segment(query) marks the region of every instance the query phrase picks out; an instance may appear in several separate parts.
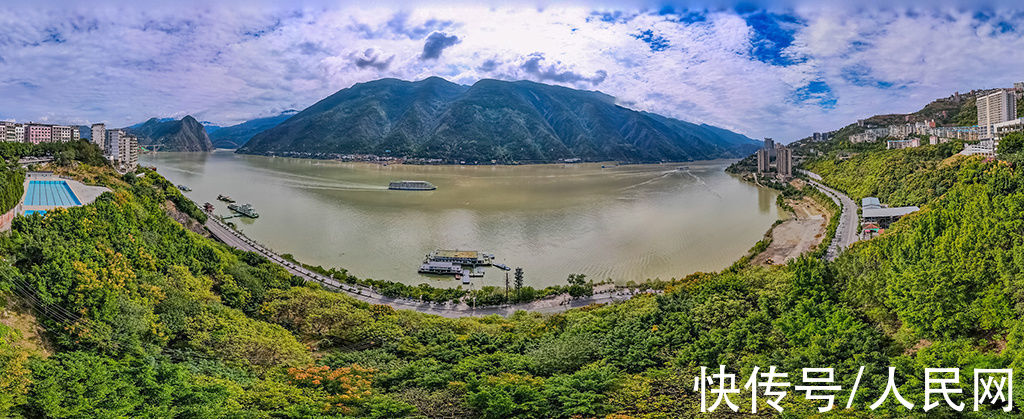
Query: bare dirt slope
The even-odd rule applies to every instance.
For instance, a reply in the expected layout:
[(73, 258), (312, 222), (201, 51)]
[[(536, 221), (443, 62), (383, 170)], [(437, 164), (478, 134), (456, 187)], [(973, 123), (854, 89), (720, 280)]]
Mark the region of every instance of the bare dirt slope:
[(785, 221), (774, 228), (771, 233), (772, 241), (768, 248), (753, 259), (752, 263), (760, 265), (775, 265), (784, 264), (787, 260), (795, 258), (804, 253), (813, 250), (821, 241), (824, 236), (829, 220), (829, 213), (825, 208), (811, 198), (805, 197), (800, 200), (788, 200), (787, 203), (793, 208), (795, 217)]

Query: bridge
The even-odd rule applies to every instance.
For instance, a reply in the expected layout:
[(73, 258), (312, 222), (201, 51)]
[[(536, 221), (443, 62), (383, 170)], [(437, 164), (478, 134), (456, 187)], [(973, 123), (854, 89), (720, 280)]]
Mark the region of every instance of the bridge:
[(208, 231), (221, 242), (240, 250), (258, 253), (287, 270), (292, 274), (308, 282), (313, 282), (333, 291), (343, 292), (352, 297), (368, 303), (388, 305), (396, 309), (411, 310), (451, 318), (494, 315), (508, 316), (519, 310), (544, 313), (555, 313), (592, 304), (609, 303), (627, 300), (643, 292), (630, 289), (618, 290), (612, 285), (604, 286), (601, 290), (595, 289), (594, 295), (586, 298), (572, 299), (565, 295), (556, 296), (528, 303), (500, 305), (477, 308), (464, 301), (457, 303), (442, 303), (426, 302), (414, 299), (387, 297), (369, 287), (344, 283), (330, 277), (320, 274), (288, 260), (227, 225), (215, 216), (210, 215), (205, 225)]

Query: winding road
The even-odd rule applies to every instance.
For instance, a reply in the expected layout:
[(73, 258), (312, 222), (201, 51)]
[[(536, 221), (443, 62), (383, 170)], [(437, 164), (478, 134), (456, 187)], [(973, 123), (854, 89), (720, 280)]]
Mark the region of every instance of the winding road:
[(807, 181), (813, 186), (831, 198), (841, 209), (840, 217), (835, 235), (826, 253), (826, 260), (833, 260), (844, 250), (859, 240), (859, 218), (857, 212), (858, 207), (855, 201), (846, 195), (834, 189), (820, 183), (821, 176), (809, 171), (800, 169), (799, 171), (811, 178)]
[(494, 315), (508, 316), (519, 310), (544, 313), (555, 313), (592, 304), (608, 303), (628, 300), (641, 292), (627, 289), (623, 290), (616, 289), (612, 286), (596, 287), (594, 296), (588, 298), (572, 299), (566, 295), (562, 295), (528, 303), (476, 308), (464, 302), (456, 303), (432, 303), (411, 299), (387, 297), (368, 287), (343, 283), (331, 278), (309, 270), (286, 259), (228, 226), (214, 216), (209, 216), (205, 225), (215, 238), (232, 247), (245, 251), (256, 252), (288, 270), (292, 274), (311, 282), (316, 282), (329, 289), (345, 293), (354, 298), (372, 304), (385, 304), (397, 309), (412, 310), (451, 318)]

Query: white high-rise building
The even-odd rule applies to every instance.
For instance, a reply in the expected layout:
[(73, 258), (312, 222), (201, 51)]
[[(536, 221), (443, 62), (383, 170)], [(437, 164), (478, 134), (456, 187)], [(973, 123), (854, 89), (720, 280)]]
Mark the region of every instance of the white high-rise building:
[(109, 160), (117, 160), (120, 154), (121, 138), (126, 135), (123, 130), (105, 130), (105, 144), (104, 153)]
[(107, 130), (105, 137), (106, 149), (104, 153), (117, 169), (123, 172), (133, 171), (137, 168), (140, 149), (137, 137), (128, 134), (121, 130)]
[(978, 125), (980, 129), (980, 139), (992, 138), (994, 135), (992, 125), (1011, 120), (1016, 118), (1016, 101), (1013, 93), (1001, 89), (993, 93), (983, 96), (978, 97), (976, 103), (978, 118)]
[(106, 152), (106, 133), (105, 124), (101, 123), (96, 123), (91, 126), (91, 132), (92, 142), (98, 146), (102, 152)]

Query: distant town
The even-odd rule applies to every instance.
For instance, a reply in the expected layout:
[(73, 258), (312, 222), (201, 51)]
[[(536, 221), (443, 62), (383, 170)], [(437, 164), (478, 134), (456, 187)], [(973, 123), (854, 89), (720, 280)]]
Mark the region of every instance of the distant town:
[[(125, 173), (133, 171), (137, 168), (140, 149), (138, 138), (122, 129), (107, 129), (103, 123), (97, 123), (90, 127), (90, 141), (95, 144), (103, 151), (104, 155), (120, 172)], [(21, 142), (35, 144), (51, 142), (62, 142), (77, 141), (81, 139), (81, 133), (85, 127), (76, 125), (61, 125), (37, 123), (16, 123), (12, 121), (0, 121), (0, 139), (7, 142)]]

